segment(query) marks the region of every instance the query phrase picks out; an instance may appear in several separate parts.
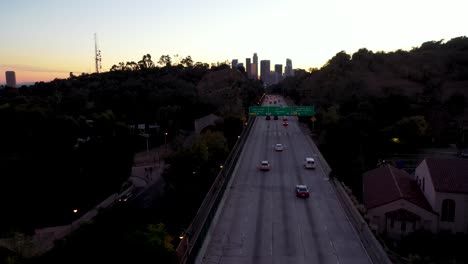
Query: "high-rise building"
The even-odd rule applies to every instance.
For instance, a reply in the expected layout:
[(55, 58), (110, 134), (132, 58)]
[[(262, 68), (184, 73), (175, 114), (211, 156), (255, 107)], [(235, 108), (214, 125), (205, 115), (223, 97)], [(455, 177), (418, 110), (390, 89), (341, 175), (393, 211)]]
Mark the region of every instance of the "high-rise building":
[(255, 66), (255, 71), (253, 71), (257, 74), (251, 76), (255, 79), (258, 79), (258, 58), (257, 53), (254, 53), (253, 58), (253, 63)]
[(232, 68), (232, 69), (236, 69), (238, 64), (238, 59), (233, 59), (231, 64)]
[(5, 72), (6, 80), (6, 86), (14, 88), (16, 88), (16, 79), (15, 72), (13, 71), (7, 71)]
[(248, 78), (252, 78), (251, 65), (251, 60), (250, 58), (246, 58), (246, 69), (245, 67), (247, 75)]
[(274, 68), (275, 70), (275, 83), (277, 83), (281, 81), (283, 76), (283, 71), (282, 64), (275, 64)]
[(255, 80), (258, 80), (258, 69), (257, 64), (253, 63), (251, 65), (251, 78)]
[(292, 63), (291, 59), (286, 59), (285, 74), (286, 77), (289, 77), (294, 75), (292, 64)]
[(270, 65), (270, 61), (268, 60), (261, 60), (260, 63), (260, 78), (264, 83), (268, 83), (269, 81)]

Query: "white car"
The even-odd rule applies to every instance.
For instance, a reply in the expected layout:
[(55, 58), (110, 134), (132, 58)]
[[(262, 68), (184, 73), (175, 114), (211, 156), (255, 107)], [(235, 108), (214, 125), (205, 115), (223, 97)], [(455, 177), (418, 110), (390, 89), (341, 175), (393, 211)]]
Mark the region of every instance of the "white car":
[(315, 169), (315, 160), (313, 158), (307, 157), (309, 158), (305, 158), (304, 161), (304, 167), (307, 169)]
[(276, 144), (274, 148), (276, 152), (277, 151), (283, 151), (284, 150), (284, 146), (282, 144), (278, 143), (279, 144)]

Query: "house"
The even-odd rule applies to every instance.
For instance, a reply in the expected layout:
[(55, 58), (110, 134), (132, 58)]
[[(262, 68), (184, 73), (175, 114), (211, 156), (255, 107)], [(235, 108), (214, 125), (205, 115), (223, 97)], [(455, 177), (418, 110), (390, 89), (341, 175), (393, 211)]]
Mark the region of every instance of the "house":
[(438, 231), (449, 231), (453, 233), (461, 233), (468, 234), (468, 160), (464, 159), (446, 159), (426, 158), (420, 163), (416, 169), (414, 178), (429, 204), (434, 211), (439, 212), (438, 223)]
[(437, 227), (438, 214), (433, 210), (415, 181), (406, 171), (398, 169), (388, 164), (367, 172), (363, 176), (363, 201), (366, 208), (370, 226), (375, 228), (377, 232), (386, 234), (390, 237), (397, 239), (417, 229), (426, 229), (436, 233)]

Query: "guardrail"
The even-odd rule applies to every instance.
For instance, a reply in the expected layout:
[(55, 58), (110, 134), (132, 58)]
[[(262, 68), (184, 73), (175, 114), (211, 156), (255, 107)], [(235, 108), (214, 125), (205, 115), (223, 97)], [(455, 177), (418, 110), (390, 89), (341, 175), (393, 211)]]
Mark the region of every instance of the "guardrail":
[(222, 198), (227, 185), (229, 181), (243, 147), (255, 120), (255, 116), (249, 116), (249, 119), (239, 138), (225, 162), (222, 169), (218, 174), (200, 207), (190, 226), (185, 232), (186, 236), (181, 240), (176, 250), (176, 253), (180, 263), (193, 263), (206, 236), (212, 221), (216, 213), (219, 204)]
[[(345, 190), (340, 182), (336, 178), (332, 177), (330, 179), (331, 184), (334, 188), (338, 198), (350, 222), (354, 227), (359, 238), (369, 257), (373, 263), (391, 264), (392, 263), (387, 254), (380, 243), (373, 234), (366, 222)], [(319, 150), (313, 141), (311, 137), (308, 137), (311, 141), (314, 151), (319, 159), (324, 172), (329, 176), (331, 169)], [(311, 135), (308, 128), (304, 128), (307, 134)]]

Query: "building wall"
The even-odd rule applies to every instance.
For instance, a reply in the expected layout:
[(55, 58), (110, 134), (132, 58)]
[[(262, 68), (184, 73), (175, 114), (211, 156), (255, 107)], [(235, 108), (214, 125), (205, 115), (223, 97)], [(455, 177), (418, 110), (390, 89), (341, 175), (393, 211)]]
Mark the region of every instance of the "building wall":
[(261, 61), (260, 62), (260, 73), (261, 73), (260, 77), (262, 81), (267, 82), (268, 82), (270, 71), (270, 61), (268, 60), (263, 60)]
[(255, 66), (251, 66), (256, 68), (252, 70), (252, 76), (254, 79), (258, 79), (258, 58), (257, 53), (254, 53), (253, 58), (252, 65), (253, 65)]
[[(468, 194), (447, 193), (437, 192), (436, 195), (436, 206), (437, 210), (436, 210), (439, 214), (439, 231), (449, 230), (455, 233), (461, 232), (467, 234), (468, 234)], [(442, 211), (442, 202), (446, 199), (452, 199), (455, 203), (455, 207), (454, 222), (441, 221)]]
[(233, 59), (231, 65), (232, 69), (233, 69), (237, 68), (238, 64), (238, 60), (237, 59)]
[(245, 67), (247, 75), (248, 78), (252, 78), (252, 71), (251, 64), (251, 60), (250, 58), (246, 58), (246, 67)]
[[(432, 179), (429, 174), (429, 170), (425, 160), (415, 169), (415, 179), (421, 183), (419, 185), (422, 191), (423, 189), (423, 185), (422, 183), (424, 178), (424, 190), (423, 192), (426, 198), (435, 212), (439, 214), (438, 220), (439, 224), (438, 231), (449, 230), (455, 233), (458, 232), (468, 233), (468, 194), (444, 193), (440, 192), (436, 192), (433, 184)], [(450, 199), (454, 200), (455, 204), (455, 215), (454, 222), (446, 222), (441, 221), (442, 213), (442, 202), (446, 199)]]
[(253, 63), (251, 65), (251, 77), (254, 79), (258, 79), (258, 71), (257, 73), (258, 69), (257, 64)]
[[(393, 211), (400, 209), (404, 209), (417, 215), (421, 217), (421, 221), (417, 223), (414, 229), (418, 229), (423, 228), (429, 230), (434, 233), (437, 232), (437, 225), (438, 219), (437, 215), (403, 199), (402, 199), (377, 207), (368, 210), (367, 215), (370, 220), (370, 226), (376, 225), (378, 233), (384, 233), (386, 229), (389, 235), (398, 236), (402, 235), (401, 228), (401, 222), (395, 221), (393, 229), (390, 226), (390, 219), (386, 219), (385, 213)], [(403, 234), (404, 235), (414, 231), (412, 224), (407, 223), (406, 230)]]
[(291, 59), (286, 59), (285, 74), (286, 77), (293, 76), (293, 72), (292, 63)]
[(415, 179), (427, 200), (431, 206), (434, 211), (439, 212), (439, 211), (436, 205), (436, 194), (432, 180), (432, 179), (429, 174), (429, 170), (427, 164), (425, 160), (423, 160), (417, 167), (415, 170)]
[(16, 88), (16, 76), (14, 71), (7, 71), (5, 72), (6, 82), (6, 86), (14, 88)]

